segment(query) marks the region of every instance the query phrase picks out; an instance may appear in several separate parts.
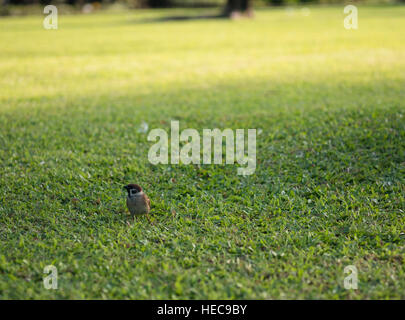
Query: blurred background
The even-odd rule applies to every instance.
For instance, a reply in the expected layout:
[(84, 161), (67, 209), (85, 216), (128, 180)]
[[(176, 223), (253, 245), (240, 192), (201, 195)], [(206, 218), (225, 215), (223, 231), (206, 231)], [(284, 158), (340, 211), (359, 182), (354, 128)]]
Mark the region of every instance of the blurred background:
[(360, 0), (356, 1), (338, 0), (102, 0), (98, 1), (86, 0), (56, 0), (52, 1), (46, 0), (0, 0), (0, 16), (17, 15), (38, 14), (42, 13), (43, 6), (50, 4), (57, 5), (59, 13), (63, 14), (78, 13), (84, 13), (86, 14), (102, 10), (117, 11), (129, 9), (162, 8), (218, 8), (218, 15), (226, 17), (237, 18), (239, 14), (252, 16), (252, 7), (282, 6), (305, 5), (321, 4), (319, 5), (349, 3), (358, 4), (387, 4), (404, 3), (405, 0)]

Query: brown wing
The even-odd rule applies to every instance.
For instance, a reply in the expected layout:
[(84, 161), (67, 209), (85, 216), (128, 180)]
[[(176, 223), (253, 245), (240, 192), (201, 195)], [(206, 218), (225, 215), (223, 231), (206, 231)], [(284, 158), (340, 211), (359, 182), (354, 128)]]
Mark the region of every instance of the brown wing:
[(149, 212), (150, 208), (150, 201), (149, 197), (145, 194), (143, 194), (142, 201), (143, 199), (144, 207), (145, 205), (148, 209)]
[(150, 210), (150, 201), (149, 197), (146, 196), (146, 200), (149, 207)]

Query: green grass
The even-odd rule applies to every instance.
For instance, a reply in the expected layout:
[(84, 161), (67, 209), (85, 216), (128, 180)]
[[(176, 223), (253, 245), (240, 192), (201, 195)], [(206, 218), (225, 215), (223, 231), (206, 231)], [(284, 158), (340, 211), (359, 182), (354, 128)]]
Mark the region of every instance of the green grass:
[[(0, 24), (0, 298), (40, 298), (229, 299), (331, 298), (336, 299), (405, 298), (405, 234), (404, 197), (405, 168), (405, 6), (359, 7), (359, 29), (351, 32), (343, 28), (343, 6), (328, 7), (311, 7), (311, 16), (302, 16), (299, 10), (289, 17), (283, 9), (257, 11), (255, 20), (207, 20), (143, 23), (142, 19), (170, 15), (175, 11), (139, 11), (81, 16), (59, 16), (59, 30), (43, 30), (41, 16), (1, 18)], [(151, 144), (138, 129), (144, 121), (152, 128), (170, 129), (170, 120), (180, 120), (180, 129), (191, 128), (258, 128), (256, 174), (246, 177), (236, 175), (237, 166), (151, 165), (146, 157)], [(152, 200), (152, 226), (143, 217), (128, 227), (123, 185), (132, 182), (141, 184)], [(59, 289), (46, 291), (43, 286), (43, 267), (50, 264), (58, 266)], [(359, 271), (359, 290), (343, 289), (344, 267), (355, 264)]]

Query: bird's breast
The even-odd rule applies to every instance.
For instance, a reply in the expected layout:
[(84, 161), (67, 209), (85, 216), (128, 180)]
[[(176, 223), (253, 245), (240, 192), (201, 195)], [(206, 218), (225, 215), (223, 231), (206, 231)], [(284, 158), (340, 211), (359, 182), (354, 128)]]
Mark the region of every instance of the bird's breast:
[(145, 205), (145, 201), (141, 198), (143, 197), (138, 197), (134, 196), (136, 197), (127, 197), (127, 206), (129, 210), (132, 215), (139, 215), (148, 213), (148, 209), (150, 209)]

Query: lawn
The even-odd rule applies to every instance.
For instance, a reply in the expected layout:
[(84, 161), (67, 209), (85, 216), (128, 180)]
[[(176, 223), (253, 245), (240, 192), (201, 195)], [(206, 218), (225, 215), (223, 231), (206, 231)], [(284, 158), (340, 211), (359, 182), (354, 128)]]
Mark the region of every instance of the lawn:
[[(291, 12), (283, 8), (257, 10), (255, 19), (234, 21), (218, 19), (154, 22), (153, 18), (181, 13), (198, 14), (197, 10), (109, 12), (87, 15), (59, 16), (59, 30), (42, 29), (42, 16), (8, 17), (0, 20), (0, 298), (54, 299), (162, 299), (338, 299), (405, 298), (405, 6), (359, 7), (359, 30), (346, 30), (343, 26), (343, 6), (310, 8), (310, 14), (303, 15), (299, 8)], [(147, 140), (146, 127), (169, 130), (171, 120), (180, 120), (180, 129), (195, 128), (201, 133), (204, 128), (257, 128), (257, 168), (252, 176), (239, 176), (236, 165), (153, 165), (148, 161), (148, 151), (153, 143)], [(132, 182), (142, 185), (152, 201), (151, 224), (143, 217), (133, 222), (127, 214), (124, 185)], [(58, 268), (58, 290), (46, 290), (43, 285), (44, 267), (52, 264)], [(358, 267), (358, 290), (346, 290), (343, 285), (347, 265)]]

